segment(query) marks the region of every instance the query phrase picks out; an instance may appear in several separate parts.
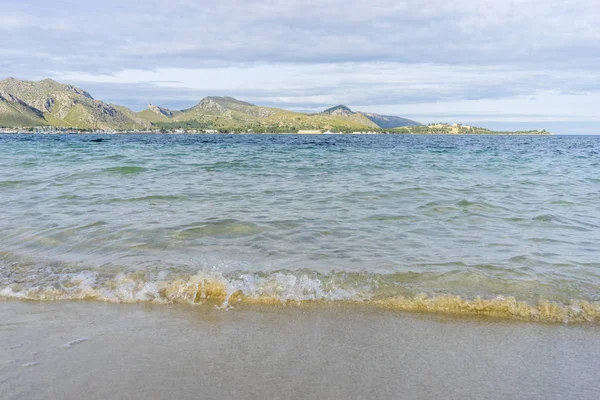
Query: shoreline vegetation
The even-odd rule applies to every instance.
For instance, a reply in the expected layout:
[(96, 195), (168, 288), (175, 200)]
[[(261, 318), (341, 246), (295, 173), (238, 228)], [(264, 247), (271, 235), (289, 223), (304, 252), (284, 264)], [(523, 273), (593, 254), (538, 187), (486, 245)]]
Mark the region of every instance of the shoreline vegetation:
[(317, 113), (307, 114), (276, 108), (259, 106), (229, 97), (208, 96), (192, 107), (182, 110), (173, 110), (150, 104), (147, 109), (137, 112), (123, 106), (103, 102), (95, 99), (85, 90), (49, 79), (38, 81), (24, 81), (13, 78), (8, 78), (0, 81), (0, 133), (82, 134), (87, 133), (103, 134), (122, 133), (203, 134), (233, 133), (240, 134), (396, 134), (481, 135), (546, 135), (551, 133), (544, 130), (535, 130), (503, 132), (454, 123), (438, 123), (425, 125), (406, 118), (351, 110), (348, 106), (338, 105)]

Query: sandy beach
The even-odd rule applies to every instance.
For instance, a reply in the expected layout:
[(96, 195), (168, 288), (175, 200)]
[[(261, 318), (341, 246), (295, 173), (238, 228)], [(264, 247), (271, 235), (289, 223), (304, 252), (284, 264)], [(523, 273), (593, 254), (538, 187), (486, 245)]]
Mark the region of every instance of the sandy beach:
[(600, 335), (597, 327), (529, 323), (366, 310), (347, 306), (309, 307), (260, 307), (248, 306), (227, 311), (205, 306), (116, 305), (93, 302), (35, 302), (3, 301), (0, 307), (0, 399), (208, 398), (355, 399), (363, 398), (528, 399), (596, 399), (600, 393), (600, 384), (598, 380)]

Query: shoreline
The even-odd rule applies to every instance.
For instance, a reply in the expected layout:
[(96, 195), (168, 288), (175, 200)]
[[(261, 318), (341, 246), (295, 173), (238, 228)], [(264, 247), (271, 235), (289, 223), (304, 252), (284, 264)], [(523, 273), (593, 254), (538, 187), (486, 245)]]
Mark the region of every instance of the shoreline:
[(128, 135), (217, 135), (288, 135), (311, 136), (379, 136), (383, 135), (390, 136), (556, 136), (556, 134), (548, 132), (546, 133), (507, 133), (500, 132), (496, 133), (397, 133), (391, 132), (369, 133), (337, 133), (333, 134), (321, 133), (297, 133), (293, 132), (287, 133), (250, 133), (228, 132), (211, 133), (201, 132), (157, 132), (145, 131), (141, 132), (131, 131), (105, 132), (63, 132), (55, 133), (33, 132), (26, 132), (18, 131), (4, 132), (0, 131), (0, 134), (21, 135), (117, 135), (121, 134)]
[[(173, 307), (196, 309), (218, 310), (222, 312), (243, 310), (255, 307), (276, 311), (281, 309), (314, 310), (333, 310), (342, 308), (359, 312), (387, 312), (399, 316), (407, 315), (481, 321), (517, 322), (538, 325), (558, 325), (567, 326), (598, 327), (600, 323), (600, 303), (590, 302), (583, 300), (574, 300), (569, 304), (562, 304), (549, 301), (541, 301), (535, 304), (500, 296), (492, 299), (464, 299), (458, 296), (446, 295), (431, 297), (420, 295), (413, 297), (394, 297), (371, 300), (285, 300), (267, 295), (256, 297), (249, 297), (237, 292), (232, 294), (216, 293), (201, 296), (197, 293), (190, 293), (195, 289), (178, 287), (172, 298), (161, 298), (150, 300), (140, 300), (135, 293), (131, 293), (132, 299), (122, 300), (115, 298), (92, 297), (98, 294), (86, 293), (72, 297), (52, 297), (52, 293), (45, 297), (25, 297), (6, 289), (0, 292), (0, 302), (10, 303), (15, 302), (48, 304), (57, 303), (93, 303), (123, 305), (136, 305), (168, 308)], [(189, 298), (190, 295), (198, 297)]]

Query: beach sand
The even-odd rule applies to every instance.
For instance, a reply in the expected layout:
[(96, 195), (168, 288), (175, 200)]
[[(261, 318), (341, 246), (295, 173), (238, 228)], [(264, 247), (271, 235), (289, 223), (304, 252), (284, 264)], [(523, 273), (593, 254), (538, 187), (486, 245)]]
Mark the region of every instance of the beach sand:
[(600, 399), (600, 330), (594, 326), (548, 324), (411, 314), (336, 305), (312, 307), (247, 306), (226, 311), (207, 306), (120, 305), (90, 302), (37, 302), (3, 301), (0, 305), (0, 399), (114, 399), (162, 398), (317, 399), (410, 398), (481, 399)]

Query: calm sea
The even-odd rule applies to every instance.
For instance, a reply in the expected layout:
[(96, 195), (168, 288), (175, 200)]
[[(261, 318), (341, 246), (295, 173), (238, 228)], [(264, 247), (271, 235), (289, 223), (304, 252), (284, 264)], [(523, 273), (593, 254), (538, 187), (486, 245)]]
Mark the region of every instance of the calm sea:
[(226, 308), (241, 303), (295, 304), (305, 302), (351, 302), (403, 310), (506, 315), (527, 319), (561, 321), (600, 320), (600, 136), (421, 136), (375, 135), (371, 136), (231, 135), (0, 135), (0, 297), (44, 300), (83, 299), (116, 302), (203, 303)]

